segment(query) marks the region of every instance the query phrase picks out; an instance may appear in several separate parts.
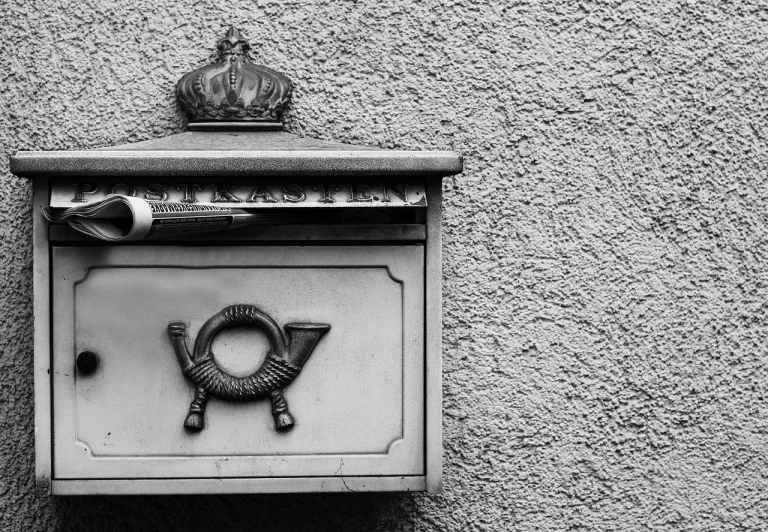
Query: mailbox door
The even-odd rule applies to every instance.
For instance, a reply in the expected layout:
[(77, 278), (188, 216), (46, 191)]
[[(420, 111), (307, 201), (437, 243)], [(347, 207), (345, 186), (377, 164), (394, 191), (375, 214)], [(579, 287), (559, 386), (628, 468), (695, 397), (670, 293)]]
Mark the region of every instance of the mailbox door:
[[(424, 397), (424, 246), (415, 244), (383, 246), (250, 246), (214, 247), (138, 246), (54, 247), (52, 251), (53, 325), (53, 478), (61, 479), (315, 477), (332, 476), (421, 476), (425, 474)], [(254, 305), (282, 327), (292, 322), (325, 323), (331, 327), (314, 349), (298, 375), (284, 387), (284, 396), (296, 424), (289, 430), (276, 430), (269, 399), (238, 401), (209, 397), (203, 416), (205, 427), (196, 433), (183, 426), (197, 387), (183, 372), (168, 334), (169, 323), (185, 323), (190, 351), (204, 323), (227, 306), (238, 304)], [(273, 347), (261, 328), (243, 325), (218, 332), (211, 347), (220, 370), (238, 378), (254, 374)], [(99, 363), (91, 374), (77, 369), (76, 356), (85, 350), (95, 353)]]

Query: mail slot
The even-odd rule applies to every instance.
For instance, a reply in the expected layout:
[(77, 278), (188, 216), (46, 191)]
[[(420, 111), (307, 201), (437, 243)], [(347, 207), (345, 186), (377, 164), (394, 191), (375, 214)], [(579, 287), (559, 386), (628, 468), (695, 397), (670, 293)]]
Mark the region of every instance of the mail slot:
[(67, 495), (340, 491), (440, 491), (441, 481), (441, 177), (461, 172), (461, 157), (454, 152), (385, 150), (299, 137), (283, 130), (282, 114), (290, 98), (291, 83), (284, 75), (251, 62), (247, 40), (233, 27), (219, 43), (219, 60), (182, 78), (176, 91), (191, 120), (187, 131), (165, 138), (95, 150), (16, 153), (11, 171), (33, 181), (36, 469), (38, 492)]

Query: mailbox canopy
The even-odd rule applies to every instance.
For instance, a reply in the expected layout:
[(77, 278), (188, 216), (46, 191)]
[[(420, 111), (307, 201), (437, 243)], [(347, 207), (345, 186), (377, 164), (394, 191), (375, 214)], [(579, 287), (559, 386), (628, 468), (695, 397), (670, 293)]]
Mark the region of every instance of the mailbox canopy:
[(21, 151), (11, 158), (11, 172), (24, 177), (46, 176), (51, 177), (182, 177), (186, 176), (225, 177), (398, 177), (439, 177), (461, 173), (463, 166), (462, 156), (455, 151), (415, 151), (380, 149), (302, 137), (283, 131), (236, 129), (249, 124), (232, 124), (232, 128), (216, 123), (217, 129), (226, 128), (230, 130), (190, 131), (148, 141), (90, 150), (54, 151)]

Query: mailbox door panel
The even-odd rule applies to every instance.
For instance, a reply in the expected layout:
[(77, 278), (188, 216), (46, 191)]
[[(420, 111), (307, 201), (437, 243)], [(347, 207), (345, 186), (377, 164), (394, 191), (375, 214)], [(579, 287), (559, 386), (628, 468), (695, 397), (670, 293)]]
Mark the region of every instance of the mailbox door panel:
[[(163, 246), (63, 247), (53, 248), (53, 311), (54, 479), (275, 477), (332, 476), (424, 476), (424, 248), (420, 245), (392, 246), (311, 246), (185, 247)], [(250, 305), (272, 319), (285, 336), (290, 323), (331, 325), (308, 356), (298, 375), (286, 375), (287, 383), (278, 383), (295, 423), (289, 430), (277, 430), (269, 398), (215, 396), (210, 388), (202, 416), (204, 428), (196, 432), (183, 426), (199, 386), (183, 370), (167, 332), (170, 323), (184, 323), (190, 352), (207, 321), (231, 305)], [(211, 350), (220, 372), (242, 380), (256, 374), (270, 351), (297, 352), (300, 342), (276, 344), (275, 333), (267, 334), (262, 324), (228, 325), (212, 337)], [(99, 363), (91, 374), (76, 368), (77, 354), (86, 351), (95, 353)]]

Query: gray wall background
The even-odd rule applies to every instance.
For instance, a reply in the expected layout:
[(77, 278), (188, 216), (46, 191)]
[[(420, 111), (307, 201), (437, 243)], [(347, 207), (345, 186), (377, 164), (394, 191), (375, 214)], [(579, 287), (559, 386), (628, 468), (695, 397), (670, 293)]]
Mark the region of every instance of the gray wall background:
[[(768, 528), (767, 289), (767, 56), (768, 4), (761, 2), (428, 0), (424, 1), (211, 1), (3, 0), (0, 9), (0, 143), (3, 153), (0, 205), (0, 530), (350, 530), (404, 531), (417, 530), (763, 530)], [(466, 173), (445, 181), (444, 266), (444, 494), (437, 496), (410, 494), (54, 498), (43, 501), (34, 497), (30, 184), (8, 173), (8, 156), (20, 149), (80, 149), (166, 136), (182, 129), (184, 121), (172, 92), (180, 75), (203, 64), (230, 23), (238, 25), (255, 46), (257, 59), (290, 75), (296, 87), (289, 127), (298, 134), (375, 146), (408, 149), (457, 149), (466, 155)]]

